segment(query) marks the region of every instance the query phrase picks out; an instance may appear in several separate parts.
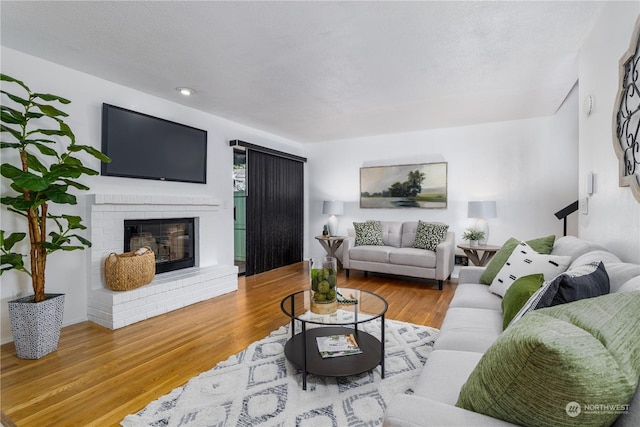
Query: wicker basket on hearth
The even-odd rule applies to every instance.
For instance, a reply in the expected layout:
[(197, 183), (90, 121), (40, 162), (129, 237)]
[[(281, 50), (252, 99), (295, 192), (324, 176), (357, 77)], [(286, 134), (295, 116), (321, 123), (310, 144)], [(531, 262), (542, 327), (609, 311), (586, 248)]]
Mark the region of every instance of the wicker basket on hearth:
[(134, 289), (147, 284), (151, 282), (155, 275), (155, 253), (149, 248), (141, 248), (137, 250), (121, 254), (112, 253), (106, 258), (104, 268), (106, 282), (109, 289), (116, 291), (124, 291)]

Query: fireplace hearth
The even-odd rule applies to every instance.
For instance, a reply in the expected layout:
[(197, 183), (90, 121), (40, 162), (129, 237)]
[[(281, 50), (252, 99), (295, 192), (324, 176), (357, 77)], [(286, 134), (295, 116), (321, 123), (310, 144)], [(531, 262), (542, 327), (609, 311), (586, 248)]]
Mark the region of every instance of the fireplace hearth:
[[(223, 217), (224, 209), (221, 202), (205, 196), (112, 194), (92, 194), (87, 197), (87, 203), (90, 209), (89, 229), (92, 246), (89, 250), (89, 257), (91, 261), (87, 315), (90, 321), (111, 329), (117, 329), (233, 291), (238, 289), (237, 267), (219, 262), (217, 228)], [(195, 261), (192, 267), (158, 274), (150, 284), (132, 290), (119, 292), (108, 289), (103, 272), (104, 260), (112, 253), (121, 253), (124, 249), (124, 221), (155, 218), (165, 220), (181, 219), (192, 216), (194, 222), (191, 243), (183, 248), (164, 250), (160, 258), (165, 259), (187, 254)], [(160, 243), (170, 237), (171, 233), (161, 232)], [(186, 237), (179, 237), (186, 243)], [(177, 233), (174, 237), (185, 236)]]
[(173, 218), (165, 219), (124, 220), (124, 248), (125, 252), (136, 250), (143, 247), (148, 247), (155, 253), (156, 263), (156, 274), (192, 267), (195, 265), (194, 249), (195, 245), (194, 224), (194, 218)]

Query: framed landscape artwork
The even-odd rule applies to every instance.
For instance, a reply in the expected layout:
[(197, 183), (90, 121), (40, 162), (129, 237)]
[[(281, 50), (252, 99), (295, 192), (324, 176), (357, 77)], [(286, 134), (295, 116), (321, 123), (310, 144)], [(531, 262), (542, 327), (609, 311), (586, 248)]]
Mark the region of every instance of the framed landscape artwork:
[(414, 208), (443, 209), (447, 207), (447, 162), (431, 163), (389, 166), (364, 167), (360, 169), (360, 208)]

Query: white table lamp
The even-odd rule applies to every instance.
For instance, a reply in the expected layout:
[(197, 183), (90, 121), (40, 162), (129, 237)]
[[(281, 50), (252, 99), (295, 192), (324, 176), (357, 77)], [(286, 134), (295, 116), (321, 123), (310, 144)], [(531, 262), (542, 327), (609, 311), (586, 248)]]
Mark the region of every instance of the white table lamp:
[(338, 232), (338, 222), (337, 215), (343, 215), (344, 211), (344, 203), (341, 201), (323, 201), (323, 214), (327, 214), (330, 215), (328, 223), (330, 236), (336, 236)]
[(476, 223), (474, 228), (485, 233), (485, 237), (479, 241), (479, 244), (484, 245), (487, 243), (489, 235), (489, 227), (486, 219), (491, 218), (497, 218), (496, 201), (468, 201), (468, 217), (477, 219)]

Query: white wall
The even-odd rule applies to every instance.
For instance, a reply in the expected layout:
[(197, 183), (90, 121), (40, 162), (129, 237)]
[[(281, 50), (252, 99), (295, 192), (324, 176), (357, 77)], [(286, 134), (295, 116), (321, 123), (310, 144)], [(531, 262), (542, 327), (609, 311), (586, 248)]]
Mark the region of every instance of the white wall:
[[(613, 115), (615, 99), (618, 89), (618, 62), (629, 47), (634, 25), (640, 13), (640, 2), (617, 2), (608, 4), (583, 45), (579, 55), (580, 100), (582, 105), (587, 95), (593, 96), (595, 102), (593, 113), (589, 117), (581, 111), (579, 122), (580, 140), (579, 157), (580, 197), (588, 199), (588, 215), (579, 215), (579, 234), (583, 238), (601, 243), (618, 255), (623, 261), (640, 263), (640, 204), (633, 196), (629, 188), (618, 186), (618, 162), (613, 145)], [(596, 176), (595, 193), (588, 198), (584, 184), (588, 172), (594, 172)]]
[[(73, 102), (63, 109), (71, 115), (67, 121), (76, 135), (77, 143), (91, 145), (99, 149), (101, 145), (101, 107), (103, 102), (112, 104), (200, 128), (208, 131), (208, 162), (207, 185), (108, 177), (89, 177), (82, 181), (92, 189), (88, 193), (105, 193), (159, 195), (205, 195), (219, 200), (222, 204), (215, 233), (216, 243), (213, 250), (206, 254), (201, 254), (201, 265), (233, 264), (233, 233), (232, 148), (228, 145), (229, 140), (238, 139), (298, 155), (304, 154), (300, 144), (162, 99), (10, 49), (1, 47), (2, 72), (23, 81), (34, 91), (51, 93), (65, 97)], [(47, 292), (66, 294), (64, 325), (87, 320), (87, 282), (88, 250), (67, 253), (55, 253), (48, 258), (47, 276)], [(26, 275), (10, 271), (1, 277), (2, 283), (0, 287), (1, 333), (0, 338), (4, 343), (10, 336), (6, 302), (20, 293), (32, 294), (31, 285)], [(2, 228), (9, 231), (25, 230), (17, 216), (1, 209)], [(65, 213), (80, 215), (86, 218), (86, 208), (83, 197), (79, 197), (79, 205), (62, 207)], [(98, 170), (100, 166), (98, 161), (92, 159), (86, 165)], [(8, 191), (5, 180), (2, 180), (2, 195)], [(57, 207), (51, 207), (53, 212), (63, 212)]]
[[(553, 212), (575, 199), (575, 140), (571, 116), (577, 107), (573, 94), (555, 117), (334, 142), (306, 147), (285, 139), (227, 121), (182, 105), (155, 97), (6, 48), (2, 48), (2, 72), (23, 80), (34, 90), (62, 95), (73, 101), (65, 110), (70, 114), (68, 121), (80, 142), (100, 148), (101, 104), (105, 102), (205, 129), (209, 132), (208, 185), (138, 180), (110, 177), (91, 177), (84, 180), (93, 193), (207, 195), (220, 200), (223, 206), (216, 235), (215, 251), (206, 255), (206, 264), (230, 264), (233, 260), (232, 184), (231, 179), (232, 152), (228, 140), (238, 139), (309, 157), (305, 173), (308, 224), (305, 233), (305, 256), (323, 253), (311, 236), (318, 235), (325, 220), (320, 212), (322, 200), (334, 198), (347, 201), (346, 215), (340, 218), (342, 233), (349, 222), (368, 218), (397, 219), (431, 219), (449, 222), (458, 235), (474, 221), (466, 219), (466, 202), (471, 199), (491, 198), (498, 201), (499, 218), (491, 221), (491, 243), (500, 243), (512, 235), (524, 238), (562, 232), (561, 223), (552, 216)], [(358, 208), (359, 168), (365, 162), (426, 162), (441, 160), (449, 161), (449, 208), (445, 210), (362, 210)], [(66, 293), (65, 325), (87, 319), (87, 252), (78, 252), (51, 255), (47, 272), (47, 291)], [(25, 275), (9, 272), (1, 277), (2, 342), (10, 336), (5, 303), (20, 293), (31, 294), (30, 283)], [(2, 209), (2, 228), (11, 231), (23, 228), (16, 216)], [(81, 196), (77, 207), (65, 207), (65, 212), (86, 216), (84, 200)], [(549, 167), (548, 150), (556, 150), (555, 171), (551, 176), (545, 170)], [(88, 165), (99, 170), (99, 162), (91, 160)], [(8, 191), (3, 180), (2, 193)], [(560, 189), (552, 185), (563, 182)]]
[[(489, 244), (501, 244), (510, 237), (526, 239), (552, 234), (563, 235), (563, 224), (553, 215), (556, 211), (577, 200), (578, 95), (575, 87), (556, 114), (549, 117), (354, 139), (312, 145), (306, 150), (309, 160), (309, 236), (319, 235), (328, 218), (322, 212), (322, 200), (341, 200), (345, 202), (345, 215), (339, 218), (339, 234), (345, 235), (353, 221), (372, 219), (400, 221), (410, 220), (441, 221), (449, 224), (459, 243), (465, 229), (474, 224), (475, 220), (467, 218), (467, 201), (472, 200), (497, 200), (498, 218), (489, 220), (490, 229)], [(408, 164), (435, 161), (448, 161), (448, 209), (359, 209), (359, 168), (373, 164)], [(324, 252), (314, 240), (309, 247), (311, 256), (321, 256)], [(576, 234), (577, 221), (575, 212), (570, 218), (569, 234)]]

